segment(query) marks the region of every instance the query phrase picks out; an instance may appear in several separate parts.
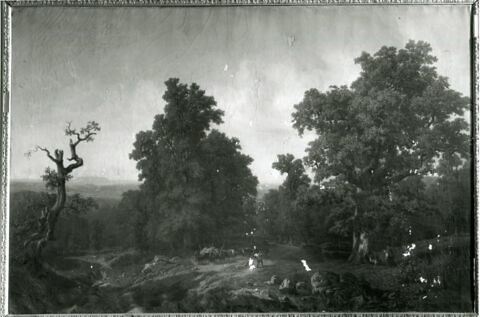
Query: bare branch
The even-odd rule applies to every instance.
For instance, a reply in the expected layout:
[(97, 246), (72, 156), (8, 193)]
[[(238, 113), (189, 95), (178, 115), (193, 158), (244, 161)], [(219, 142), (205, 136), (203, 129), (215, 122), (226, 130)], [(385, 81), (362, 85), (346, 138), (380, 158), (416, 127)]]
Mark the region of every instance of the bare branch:
[(56, 158), (53, 157), (48, 149), (41, 147), (37, 145), (34, 151), (42, 151), (46, 153), (49, 159), (56, 163), (61, 163), (61, 161), (57, 155), (58, 150), (55, 150)]
[(70, 173), (71, 172), (75, 169), (80, 167), (83, 166), (83, 159), (77, 156), (78, 157), (74, 158), (75, 161), (76, 162), (69, 165), (65, 168), (66, 174)]
[(76, 141), (71, 140), (71, 141), (74, 145), (75, 146), (84, 141), (88, 142), (93, 141), (93, 136), (97, 134), (98, 131), (100, 131), (100, 127), (98, 123), (94, 121), (89, 121), (86, 126), (86, 127), (81, 128), (80, 131), (76, 131), (78, 130), (72, 128), (71, 126), (71, 122), (67, 122), (67, 126), (65, 130), (65, 134), (68, 136), (76, 136)]

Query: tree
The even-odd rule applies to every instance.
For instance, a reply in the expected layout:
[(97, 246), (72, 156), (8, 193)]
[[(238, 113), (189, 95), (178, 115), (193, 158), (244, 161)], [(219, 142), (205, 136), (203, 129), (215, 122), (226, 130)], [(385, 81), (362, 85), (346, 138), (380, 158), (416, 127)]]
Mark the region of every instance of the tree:
[[(39, 221), (38, 216), (38, 212), (53, 205), (56, 200), (56, 195), (52, 193), (27, 191), (20, 191), (11, 193), (10, 202), (10, 256), (17, 264), (21, 264), (28, 260), (24, 244), (38, 229)], [(56, 226), (55, 233), (58, 242), (51, 246), (55, 252), (61, 252), (69, 248), (70, 240), (75, 238), (72, 228), (78, 227), (79, 218), (91, 210), (98, 208), (97, 203), (91, 198), (84, 198), (77, 194), (68, 196), (63, 211), (58, 220), (62, 225)], [(82, 233), (89, 228), (84, 228)]]
[(64, 210), (67, 198), (66, 187), (66, 182), (73, 177), (71, 173), (76, 169), (84, 165), (84, 160), (77, 153), (77, 146), (83, 142), (92, 142), (95, 136), (100, 129), (99, 124), (94, 121), (89, 121), (87, 125), (79, 130), (72, 128), (69, 122), (65, 130), (65, 135), (71, 137), (69, 142), (70, 154), (68, 161), (73, 162), (65, 166), (64, 163), (64, 154), (63, 150), (57, 149), (52, 154), (48, 149), (37, 145), (35, 149), (26, 155), (31, 155), (31, 152), (43, 151), (50, 160), (55, 163), (56, 169), (46, 168), (45, 173), (42, 178), (48, 188), (56, 191), (55, 201), (53, 205), (47, 206), (41, 211), (41, 215), (38, 220), (38, 230), (28, 238), (24, 243), (24, 247), (33, 246), (33, 258), (36, 263), (39, 263), (42, 251), (48, 241), (52, 241), (56, 238), (54, 236), (55, 228), (59, 215)]
[(91, 246), (94, 250), (98, 251), (99, 250), (103, 247), (104, 239), (105, 224), (98, 220), (98, 219), (94, 221), (93, 220), (91, 239)]
[(129, 227), (124, 229), (132, 232), (131, 238), (133, 238), (134, 246), (138, 249), (144, 251), (150, 248), (147, 226), (150, 219), (150, 213), (147, 204), (147, 198), (141, 190), (131, 190), (123, 193), (121, 202), (119, 204), (119, 208), (122, 215), (126, 214), (125, 221), (129, 221)]
[(241, 148), (238, 139), (229, 138), (224, 134), (210, 129), (212, 125), (222, 123), (223, 111), (216, 109), (216, 103), (213, 97), (209, 96), (194, 82), (189, 86), (180, 83), (178, 79), (171, 78), (165, 82), (167, 89), (163, 96), (166, 103), (163, 114), (156, 115), (151, 130), (138, 132), (134, 145), (134, 149), (129, 156), (136, 161), (140, 180), (144, 181), (141, 190), (149, 202), (150, 209), (159, 221), (159, 236), (173, 247), (193, 248), (195, 244), (204, 244), (223, 237), (241, 217), (243, 196), (255, 194), (257, 181), (248, 167), (252, 159), (240, 153)]
[(280, 195), (278, 198), (281, 201), (275, 201), (275, 204), (279, 204), (283, 206), (277, 210), (281, 211), (280, 218), (282, 220), (283, 234), (291, 244), (294, 240), (298, 240), (303, 228), (300, 228), (299, 221), (302, 220), (296, 207), (296, 202), (300, 191), (307, 191), (311, 181), (307, 175), (301, 159), (297, 159), (291, 154), (286, 154), (284, 155), (278, 155), (278, 160), (272, 164), (272, 167), (277, 170), (282, 174), (286, 174), (287, 176), (285, 180), (278, 190)]
[(427, 194), (430, 200), (439, 212), (445, 226), (442, 231), (442, 234), (458, 234), (470, 232), (472, 215), (471, 196), (472, 176), (469, 162), (467, 161), (452, 165), (447, 162), (443, 161), (440, 164), (439, 176), (435, 181), (427, 190)]
[(301, 159), (296, 159), (293, 155), (288, 153), (284, 155), (277, 155), (277, 162), (272, 163), (272, 167), (277, 170), (282, 174), (286, 174), (287, 176), (284, 182), (283, 181), (282, 187), (288, 197), (293, 201), (297, 196), (298, 191), (303, 187), (304, 189), (310, 185), (311, 180), (306, 173), (303, 163)]
[[(240, 228), (245, 221), (250, 222), (251, 214), (251, 210), (247, 208), (245, 204), (251, 200), (256, 194), (257, 179), (253, 176), (249, 166), (254, 160), (250, 157), (239, 152), (241, 148), (239, 140), (235, 138), (229, 138), (223, 133), (216, 130), (212, 130), (202, 143), (201, 152), (201, 163), (203, 171), (204, 186), (207, 193), (205, 205), (206, 209), (211, 217), (215, 228), (219, 229), (212, 232), (211, 240), (215, 239), (215, 235), (225, 238), (237, 236), (244, 231)], [(202, 234), (207, 237), (209, 236), (206, 232)]]
[(373, 56), (365, 52), (354, 62), (361, 65), (360, 77), (349, 86), (332, 86), (328, 92), (320, 92), (316, 89), (308, 90), (299, 104), (295, 105), (293, 116), (294, 126), (301, 136), (305, 130), (315, 131), (319, 137), (308, 145), (306, 163), (314, 169), (316, 183), (333, 178), (350, 186), (354, 205), (351, 233), (353, 238), (351, 260), (361, 262), (368, 251), (368, 237), (374, 221), (390, 200), (394, 186), (406, 178), (431, 174), (437, 167), (436, 162), (445, 155), (453, 153), (461, 157), (468, 157), (469, 145), (467, 131), (469, 126), (462, 117), (469, 106), (469, 99), (449, 87), (447, 78), (438, 75), (433, 64), (437, 59), (432, 55), (429, 43), (409, 41), (400, 51), (393, 47), (383, 47)]

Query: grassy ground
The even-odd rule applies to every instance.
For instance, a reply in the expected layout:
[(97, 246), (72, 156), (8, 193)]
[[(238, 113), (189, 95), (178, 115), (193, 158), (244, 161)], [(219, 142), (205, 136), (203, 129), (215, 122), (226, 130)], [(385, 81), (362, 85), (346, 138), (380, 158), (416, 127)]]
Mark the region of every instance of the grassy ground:
[[(11, 313), (111, 313), (134, 312), (166, 312), (284, 311), (362, 310), (410, 310), (394, 298), (403, 294), (399, 289), (402, 283), (400, 268), (370, 264), (354, 265), (338, 260), (325, 260), (301, 248), (287, 245), (275, 245), (264, 258), (264, 267), (249, 270), (247, 256), (237, 256), (215, 261), (198, 261), (193, 257), (158, 257), (157, 264), (151, 265), (154, 255), (139, 254), (132, 251), (108, 252), (61, 258), (51, 261), (51, 270), (47, 276), (33, 278), (18, 269), (12, 278), (14, 282), (11, 299)], [(330, 272), (338, 274), (352, 273), (364, 286), (357, 286), (344, 283), (332, 286), (330, 295), (312, 295), (310, 280), (314, 272)], [(427, 310), (441, 309), (432, 300), (439, 294), (446, 294), (451, 298), (459, 296), (445, 291), (424, 293), (422, 288), (417, 297), (413, 296), (409, 301), (420, 301), (412, 306)], [(287, 278), (291, 284), (290, 290), (280, 292), (279, 283)], [(300, 282), (307, 286), (303, 292), (296, 291), (294, 286)], [(301, 259), (306, 261), (312, 271), (306, 271)], [(269, 282), (274, 274), (279, 282), (273, 284)], [(37, 284), (36, 291), (31, 291), (27, 285)], [(51, 286), (59, 290), (53, 293)]]

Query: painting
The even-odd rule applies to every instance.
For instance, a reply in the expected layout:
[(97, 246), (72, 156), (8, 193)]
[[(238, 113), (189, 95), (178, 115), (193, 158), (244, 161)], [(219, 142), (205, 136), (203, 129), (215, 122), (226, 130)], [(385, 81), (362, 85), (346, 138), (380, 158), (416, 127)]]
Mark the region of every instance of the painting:
[(476, 290), (474, 282), (476, 184), (474, 180), (476, 129), (476, 39), (472, 22), (477, 17), (472, 3), (413, 5), (326, 4), (321, 1), (283, 5), (271, 2), (206, 3), (192, 2), (140, 1), (11, 1), (2, 3), (2, 161), (3, 307), (7, 314), (219, 313), (454, 312), (474, 314)]

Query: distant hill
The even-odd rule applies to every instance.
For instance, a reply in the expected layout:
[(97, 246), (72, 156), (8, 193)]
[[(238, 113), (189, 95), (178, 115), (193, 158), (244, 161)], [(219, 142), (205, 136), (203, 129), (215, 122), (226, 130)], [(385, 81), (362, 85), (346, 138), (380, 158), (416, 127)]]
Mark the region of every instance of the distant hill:
[[(135, 190), (139, 188), (139, 183), (131, 181), (125, 181), (111, 180), (107, 178), (99, 177), (79, 177), (73, 179), (67, 183), (67, 191), (70, 193), (78, 193), (85, 197), (112, 199), (116, 200), (121, 199), (123, 193), (130, 190)], [(44, 184), (41, 180), (23, 179), (17, 179), (10, 182), (10, 191), (13, 193), (21, 191), (26, 191), (43, 192), (47, 191)], [(269, 190), (278, 188), (279, 184), (259, 184), (257, 190), (259, 198), (263, 197)]]
[[(111, 180), (101, 177), (79, 177), (67, 183), (67, 190), (71, 193), (77, 193), (86, 197), (112, 199), (116, 200), (121, 199), (123, 193), (130, 190), (135, 190), (139, 188), (139, 183), (131, 181), (123, 181)], [(22, 191), (32, 191), (39, 192), (46, 191), (44, 183), (40, 180), (12, 180), (10, 186), (10, 190), (12, 193)], [(261, 199), (269, 190), (278, 189), (279, 184), (259, 184), (257, 188), (257, 197)], [(427, 176), (422, 179), (428, 188), (430, 186), (438, 179), (434, 176)]]
[[(129, 190), (135, 190), (139, 188), (139, 183), (133, 182), (112, 181), (105, 178), (89, 177), (80, 177), (67, 183), (67, 191), (72, 194), (77, 193), (85, 197), (112, 199), (116, 200), (121, 199), (123, 193)], [(12, 180), (10, 184), (10, 189), (11, 193), (22, 191), (29, 191), (42, 192), (46, 191), (44, 183), (40, 180)]]

